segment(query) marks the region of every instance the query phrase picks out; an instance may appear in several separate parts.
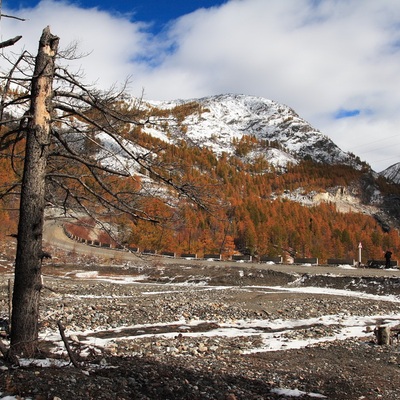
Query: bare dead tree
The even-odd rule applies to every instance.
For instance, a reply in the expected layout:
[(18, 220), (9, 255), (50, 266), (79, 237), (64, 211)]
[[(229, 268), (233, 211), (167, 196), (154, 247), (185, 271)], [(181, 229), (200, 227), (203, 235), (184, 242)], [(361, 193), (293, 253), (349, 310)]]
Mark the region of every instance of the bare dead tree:
[(51, 99), (56, 57), (58, 48), (59, 38), (51, 34), (50, 30), (47, 26), (40, 39), (39, 48), (31, 84), (29, 117), (26, 132), (26, 150), (21, 190), (20, 208), (13, 299), (11, 342), (12, 350), (21, 353), (32, 355), (37, 347), (40, 292), (42, 288), (41, 265), (42, 243), (42, 235), (44, 219), (45, 197), (45, 184), (47, 161), (50, 143), (52, 104)]
[[(160, 197), (171, 203), (183, 196), (198, 207), (207, 208), (207, 192), (198, 188), (194, 182), (185, 182), (178, 173), (171, 176), (172, 167), (164, 164), (161, 157), (162, 149), (153, 146), (145, 147), (132, 141), (131, 133), (134, 127), (150, 122), (140, 109), (139, 102), (129, 102), (125, 94), (126, 86), (103, 91), (82, 83), (79, 76), (57, 65), (59, 40), (48, 27), (43, 30), (36, 58), (26, 53), (14, 62), (9, 73), (3, 76), (4, 88), (1, 101), (0, 150), (9, 150), (17, 182), (1, 194), (8, 195), (20, 192), (20, 212), (18, 230), (11, 336), (11, 354), (34, 354), (37, 347), (40, 292), (42, 288), (41, 274), (42, 236), (45, 206), (49, 204), (63, 209), (66, 215), (84, 214), (99, 221), (106, 228), (105, 217), (109, 215), (124, 215), (132, 221), (143, 220), (155, 223), (160, 222), (158, 216), (148, 212), (145, 206), (149, 198)], [(23, 170), (22, 181), (18, 182), (22, 164)], [(17, 108), (19, 112), (8, 111)]]

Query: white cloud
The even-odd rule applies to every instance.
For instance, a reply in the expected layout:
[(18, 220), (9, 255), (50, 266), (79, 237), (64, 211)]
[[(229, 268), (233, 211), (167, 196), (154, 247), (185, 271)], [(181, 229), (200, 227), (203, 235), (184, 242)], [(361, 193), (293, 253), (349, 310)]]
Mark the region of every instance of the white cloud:
[[(51, 25), (53, 32), (61, 37), (61, 44), (65, 46), (73, 40), (78, 40), (83, 52), (92, 52), (90, 56), (80, 62), (90, 80), (100, 79), (101, 84), (110, 84), (131, 74), (134, 80), (133, 91), (138, 95), (144, 87), (146, 98), (155, 100), (198, 97), (220, 93), (240, 93), (256, 95), (279, 101), (292, 107), (303, 117), (334, 140), (343, 150), (350, 150), (369, 162), (378, 171), (400, 160), (400, 137), (395, 137), (400, 121), (400, 92), (397, 88), (400, 74), (400, 3), (396, 0), (232, 0), (220, 7), (201, 9), (173, 21), (161, 36), (153, 36), (142, 21), (136, 22), (129, 16), (107, 14), (96, 9), (86, 10), (65, 2), (45, 0), (33, 9), (17, 11), (19, 15), (30, 19), (26, 22), (2, 19), (2, 37), (10, 37), (21, 33), (26, 47), (35, 51), (40, 33), (45, 25)], [(357, 116), (335, 120), (334, 115), (340, 110), (361, 110)]]
[(7, 12), (28, 20), (24, 22), (2, 18), (2, 39), (12, 37), (19, 34), (24, 35), (20, 45), (35, 54), (38, 46), (38, 42), (43, 28), (49, 25), (53, 34), (60, 36), (60, 48), (65, 49), (73, 43), (78, 43), (79, 49), (78, 53), (88, 55), (72, 63), (77, 67), (82, 66), (89, 82), (99, 80), (100, 85), (109, 86), (118, 81), (122, 81), (133, 72), (131, 63), (133, 59), (140, 57), (148, 47), (149, 34), (145, 32), (146, 25), (142, 22), (132, 23), (128, 17), (108, 14), (95, 8), (86, 9), (61, 1), (43, 0), (34, 8)]

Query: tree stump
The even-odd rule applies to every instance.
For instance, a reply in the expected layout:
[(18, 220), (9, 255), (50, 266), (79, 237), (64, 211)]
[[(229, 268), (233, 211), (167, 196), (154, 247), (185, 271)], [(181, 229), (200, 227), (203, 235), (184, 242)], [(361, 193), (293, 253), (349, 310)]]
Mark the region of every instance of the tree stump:
[(389, 345), (391, 340), (391, 330), (389, 326), (377, 326), (374, 332), (377, 339), (377, 344), (380, 345)]

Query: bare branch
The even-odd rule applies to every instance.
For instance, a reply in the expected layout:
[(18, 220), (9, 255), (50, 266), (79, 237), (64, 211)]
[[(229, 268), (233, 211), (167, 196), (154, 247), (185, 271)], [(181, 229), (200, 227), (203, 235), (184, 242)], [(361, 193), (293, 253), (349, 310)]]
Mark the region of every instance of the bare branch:
[[(10, 87), (13, 75), (18, 66), (23, 59), (24, 59), (26, 52), (23, 52), (14, 64), (11, 69), (6, 78), (6, 82), (4, 86), (1, 94), (0, 113), (0, 121), (3, 121), (3, 117), (4, 109), (6, 106), (6, 97), (9, 92)], [(28, 98), (28, 95), (24, 97)], [(9, 103), (13, 105), (13, 102)]]
[(25, 21), (27, 20), (19, 17), (3, 14), (0, 15), (0, 16), (6, 18), (15, 19), (21, 21)]
[(2, 42), (0, 42), (0, 48), (3, 48), (11, 46), (18, 42), (22, 37), (23, 36), (17, 36), (13, 38)]

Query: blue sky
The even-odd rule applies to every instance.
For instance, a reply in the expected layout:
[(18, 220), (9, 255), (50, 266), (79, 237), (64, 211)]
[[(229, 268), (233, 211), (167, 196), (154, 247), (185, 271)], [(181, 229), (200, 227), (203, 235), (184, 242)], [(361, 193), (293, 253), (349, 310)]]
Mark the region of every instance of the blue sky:
[(336, 119), (347, 118), (355, 117), (359, 115), (360, 115), (360, 110), (354, 109), (352, 110), (340, 109), (336, 112), (335, 117)]
[[(134, 0), (110, 0), (106, 1), (92, 0), (81, 0), (75, 1), (73, 0), (68, 3), (77, 5), (83, 8), (96, 8), (113, 13), (120, 13), (130, 15), (131, 20), (135, 21), (145, 21), (151, 23), (151, 31), (157, 33), (164, 29), (168, 22), (181, 16), (197, 10), (200, 8), (207, 8), (217, 6), (227, 2), (227, 0)], [(3, 7), (17, 9), (37, 6), (41, 2), (36, 0), (3, 0)]]
[(350, 151), (369, 163), (377, 172), (400, 161), (400, 46), (400, 1), (396, 0), (182, 0), (109, 1), (85, 0), (3, 0), (3, 13), (16, 15), (28, 19), (24, 22), (3, 18), (0, 27), (3, 40), (20, 34), (24, 36), (14, 51), (26, 49), (35, 54), (42, 29), (49, 24), (53, 33), (60, 37), (60, 45), (65, 48), (76, 41), (81, 52), (88, 56), (70, 65), (85, 72), (86, 80), (104, 88), (123, 81), (126, 77), (131, 76), (131, 92), (139, 97), (143, 90), (145, 99), (158, 100), (188, 99), (223, 93), (237, 93), (259, 96), (286, 104), (346, 151)]

